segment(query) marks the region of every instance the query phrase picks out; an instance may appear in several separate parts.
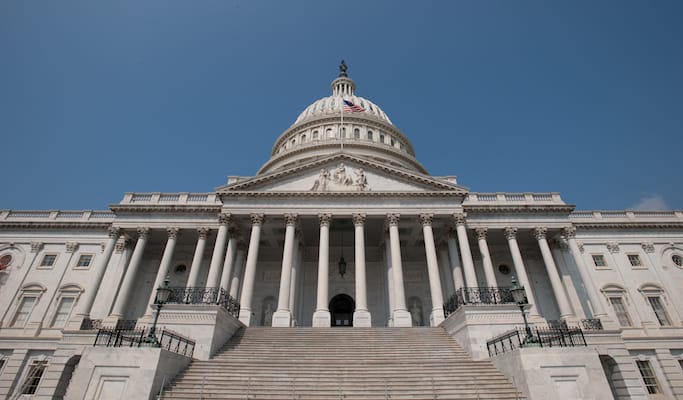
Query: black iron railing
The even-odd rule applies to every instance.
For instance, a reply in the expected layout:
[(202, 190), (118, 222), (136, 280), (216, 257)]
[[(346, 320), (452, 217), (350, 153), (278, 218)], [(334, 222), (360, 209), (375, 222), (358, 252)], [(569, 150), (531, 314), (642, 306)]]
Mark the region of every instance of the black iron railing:
[(581, 322), (584, 330), (589, 331), (599, 331), (604, 329), (600, 319), (596, 318), (592, 318), (594, 319), (582, 319)]
[(239, 303), (222, 288), (187, 287), (170, 287), (171, 293), (165, 304), (214, 304), (222, 306), (233, 316), (238, 317), (240, 308)]
[(458, 289), (444, 304), (443, 307), (446, 318), (452, 313), (462, 306), (468, 304), (516, 304), (513, 298), (509, 287), (466, 287)]
[(95, 339), (94, 346), (117, 347), (160, 347), (192, 358), (195, 345), (194, 341), (179, 334), (166, 329), (162, 329), (157, 342), (149, 340), (149, 328), (134, 328), (130, 329), (116, 328), (99, 328)]
[(558, 347), (570, 347), (587, 346), (583, 332), (579, 327), (554, 328), (550, 327), (546, 328), (530, 328), (531, 336), (529, 337), (525, 328), (517, 328), (496, 337), (488, 341), (487, 345), (489, 356), (492, 356), (524, 347), (539, 347), (543, 348)]

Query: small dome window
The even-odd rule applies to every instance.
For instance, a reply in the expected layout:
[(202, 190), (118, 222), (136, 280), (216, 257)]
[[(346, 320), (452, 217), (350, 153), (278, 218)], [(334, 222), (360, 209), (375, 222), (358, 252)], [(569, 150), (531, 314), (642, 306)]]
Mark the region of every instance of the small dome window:
[(307, 138), (306, 134), (303, 134), (301, 137), (301, 142), (305, 142)]
[(317, 140), (319, 134), (317, 130), (314, 130), (312, 133), (312, 140)]
[(390, 138), (390, 143), (393, 148), (395, 146), (395, 142), (394, 138)]
[(360, 139), (360, 129), (356, 128), (354, 130), (354, 139)]
[(328, 138), (332, 138), (333, 136), (332, 130), (331, 128), (327, 128), (326, 131), (326, 135)]
[(380, 133), (379, 138), (379, 142), (384, 143), (385, 143), (385, 135)]
[(367, 132), (367, 136), (368, 140), (372, 141), (373, 139), (373, 131), (370, 130)]

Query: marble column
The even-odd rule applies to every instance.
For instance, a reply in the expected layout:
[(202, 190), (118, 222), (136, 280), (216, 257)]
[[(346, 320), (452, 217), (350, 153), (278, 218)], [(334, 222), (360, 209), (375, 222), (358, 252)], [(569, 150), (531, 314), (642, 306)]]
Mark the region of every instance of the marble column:
[(371, 316), (368, 310), (367, 297), (366, 265), (365, 256), (364, 224), (366, 218), (364, 214), (353, 214), (352, 218), (354, 225), (355, 249), (355, 282), (356, 308), (353, 317), (353, 327), (371, 327)]
[(432, 309), (430, 315), (430, 326), (437, 326), (445, 320), (443, 308), (443, 294), (440, 279), (435, 245), (432, 228), (433, 214), (421, 214), (420, 219), (423, 229), (423, 234), (425, 249), (429, 282), (432, 305)]
[(219, 227), (213, 251), (206, 283), (206, 288), (219, 288), (225, 253), (225, 249), (228, 236), (228, 232), (231, 214), (221, 214), (219, 217)]
[(252, 299), (255, 279), (259, 248), (260, 236), (262, 225), (264, 221), (264, 214), (251, 214), (252, 226), (246, 263), (240, 301), (240, 310), (239, 319), (245, 326), (249, 326), (253, 317), (252, 312)]
[(517, 228), (511, 227), (505, 227), (505, 234), (511, 254), (518, 282), (525, 288), (525, 292), (528, 302), (531, 306), (529, 312), (531, 316), (540, 316), (537, 304), (523, 260), (516, 238), (517, 232)]
[(479, 287), (475, 271), (465, 225), (465, 213), (455, 213), (453, 216), (459, 242), (464, 272), (465, 283), (466, 287)]
[(392, 268), (394, 285), (394, 299), (393, 322), (394, 327), (412, 327), (412, 318), (406, 306), (406, 302), (403, 275), (399, 233), (398, 225), (400, 218), (400, 214), (393, 213), (387, 215), (387, 219), (389, 226), (389, 231), (391, 251)]
[(202, 227), (197, 229), (198, 235), (198, 239), (195, 250), (186, 287), (188, 288), (196, 288), (198, 284), (199, 277), (201, 270), (204, 253), (206, 245), (206, 239), (210, 228)]
[(115, 317), (119, 319), (124, 316), (125, 311), (127, 307), (128, 301), (132, 296), (133, 287), (136, 282), (139, 269), (142, 261), (144, 250), (145, 249), (150, 228), (142, 227), (137, 229), (138, 239), (126, 272), (118, 295), (111, 314), (111, 317)]
[(109, 227), (109, 238), (105, 246), (102, 256), (94, 269), (94, 278), (91, 290), (86, 290), (79, 308), (79, 310), (76, 314), (81, 320), (84, 318), (89, 318), (91, 310), (100, 287), (108, 265), (120, 235), (120, 229), (117, 227)]
[(280, 281), (277, 311), (273, 314), (272, 323), (272, 327), (290, 327), (292, 319), (291, 309), (289, 309), (291, 286), (293, 255), (295, 243), (295, 234), (297, 214), (285, 214), (285, 219), (286, 227)]
[(450, 265), (451, 269), (451, 273), (455, 291), (465, 287), (465, 281), (463, 275), (463, 269), (460, 260), (458, 245), (456, 240), (457, 238), (457, 233), (455, 229), (449, 229), (447, 242)]
[(564, 319), (571, 317), (575, 317), (566, 294), (556, 265), (553, 258), (546, 238), (547, 228), (542, 227), (534, 228), (534, 236), (538, 242), (542, 255), (546, 269), (559, 309), (561, 318)]
[(576, 228), (572, 227), (568, 227), (563, 229), (563, 233), (566, 239), (580, 275), (591, 304), (594, 319), (595, 318), (607, 319), (608, 315), (603, 305), (596, 289), (590, 276), (588, 268), (584, 261), (576, 239)]
[(393, 310), (395, 309), (394, 292), (394, 284), (392, 263), (391, 256), (391, 252), (390, 239), (388, 233), (389, 232), (385, 232), (384, 244), (384, 248), (386, 268), (387, 290), (388, 304), (389, 308), (388, 312), (389, 316), (387, 326), (393, 326)]
[(297, 318), (299, 317), (298, 312), (298, 307), (296, 307), (297, 301), (299, 294), (299, 282), (303, 273), (303, 266), (302, 262), (303, 246), (301, 242), (301, 233), (298, 229), (295, 233), (295, 244), (293, 256), (293, 263), (291, 281), (289, 303), (289, 308), (292, 314), (292, 326), (297, 326), (298, 323)]
[(318, 271), (317, 298), (315, 311), (313, 315), (312, 323), (313, 327), (331, 327), (331, 315), (328, 308), (329, 286), (329, 227), (331, 219), (331, 214), (319, 214), (320, 223), (319, 246)]
[(153, 312), (153, 307), (156, 296), (157, 288), (161, 286), (169, 274), (170, 269), (179, 231), (175, 226), (166, 230), (168, 238), (160, 263), (159, 269), (157, 273), (150, 297), (148, 302), (149, 306), (145, 314), (147, 316), (151, 316)]
[[(235, 269), (237, 241), (239, 240), (239, 234), (236, 228), (228, 228), (228, 238), (227, 249), (223, 265), (223, 269), (220, 282), (220, 286), (226, 293), (230, 293), (231, 289), (231, 281), (233, 274), (238, 273)], [(233, 298), (237, 298), (234, 295)]]
[(485, 275), (486, 281), (487, 286), (494, 288), (498, 286), (493, 265), (488, 248), (486, 237), (489, 229), (480, 227), (475, 230), (477, 236), (480, 253), (482, 258), (482, 262)]
[(237, 252), (235, 258), (234, 272), (230, 282), (230, 296), (236, 299), (240, 298), (240, 285), (245, 267), (246, 255), (246, 244), (240, 240), (237, 244)]
[(440, 275), (442, 278), (442, 285), (444, 292), (444, 298), (447, 298), (454, 294), (455, 291), (453, 278), (451, 273), (450, 264), (447, 245), (445, 241), (441, 241), (437, 244), (438, 254), (438, 258), (440, 270)]

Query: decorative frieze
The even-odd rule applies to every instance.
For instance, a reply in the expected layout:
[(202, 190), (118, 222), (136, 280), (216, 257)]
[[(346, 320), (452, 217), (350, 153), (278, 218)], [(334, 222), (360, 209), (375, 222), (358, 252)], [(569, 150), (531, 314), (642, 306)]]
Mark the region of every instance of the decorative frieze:
[(325, 192), (326, 191), (365, 191), (369, 190), (366, 176), (362, 168), (354, 169), (346, 167), (344, 163), (340, 163), (337, 168), (332, 171), (325, 168), (321, 169), (318, 177), (309, 191)]

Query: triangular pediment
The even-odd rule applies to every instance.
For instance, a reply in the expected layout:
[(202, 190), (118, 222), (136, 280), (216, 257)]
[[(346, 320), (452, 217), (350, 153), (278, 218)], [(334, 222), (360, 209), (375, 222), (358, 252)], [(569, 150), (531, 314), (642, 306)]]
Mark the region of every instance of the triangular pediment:
[(218, 193), (252, 192), (277, 193), (346, 193), (350, 192), (365, 193), (425, 193), (444, 192), (465, 194), (467, 189), (448, 181), (431, 177), (426, 175), (395, 167), (386, 165), (362, 158), (345, 154), (339, 154), (313, 161), (294, 167), (280, 171), (258, 176), (227, 185), (217, 189)]

